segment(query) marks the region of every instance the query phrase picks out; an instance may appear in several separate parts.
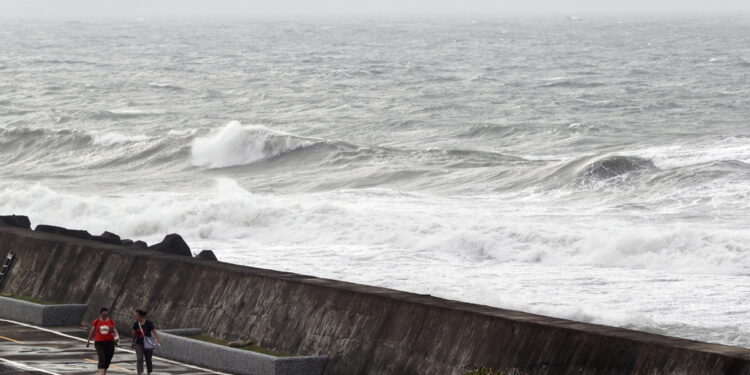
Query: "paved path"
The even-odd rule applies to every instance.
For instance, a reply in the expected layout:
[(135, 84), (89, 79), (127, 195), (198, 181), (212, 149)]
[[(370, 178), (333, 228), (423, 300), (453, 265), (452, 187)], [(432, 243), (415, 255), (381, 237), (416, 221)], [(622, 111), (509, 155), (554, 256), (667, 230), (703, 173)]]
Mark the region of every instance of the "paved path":
[[(96, 353), (92, 342), (90, 349), (85, 347), (85, 337), (89, 332), (84, 328), (76, 327), (48, 329), (0, 319), (0, 375), (61, 375), (96, 374), (97, 368)], [(168, 360), (154, 357), (154, 375), (173, 374), (205, 375), (226, 374)], [(135, 353), (128, 349), (117, 348), (108, 374), (135, 374)]]

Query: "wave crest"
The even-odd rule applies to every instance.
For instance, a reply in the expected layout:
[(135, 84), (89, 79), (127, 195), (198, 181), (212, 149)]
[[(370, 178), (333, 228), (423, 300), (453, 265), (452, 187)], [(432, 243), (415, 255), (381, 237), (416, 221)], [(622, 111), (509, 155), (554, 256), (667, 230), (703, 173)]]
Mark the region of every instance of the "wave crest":
[(74, 129), (47, 129), (41, 128), (14, 127), (10, 128), (0, 128), (0, 144), (11, 144), (25, 143), (28, 145), (36, 144), (36, 151), (49, 151), (50, 147), (59, 149), (67, 147), (82, 148), (89, 146), (108, 146), (147, 141), (152, 138), (142, 134), (136, 134), (130, 135), (118, 132), (94, 131), (90, 132)]
[(243, 126), (238, 121), (233, 121), (207, 136), (194, 138), (191, 149), (193, 165), (206, 168), (220, 168), (250, 164), (264, 159), (271, 158), (301, 148), (315, 144), (311, 140), (280, 132), (258, 125)]

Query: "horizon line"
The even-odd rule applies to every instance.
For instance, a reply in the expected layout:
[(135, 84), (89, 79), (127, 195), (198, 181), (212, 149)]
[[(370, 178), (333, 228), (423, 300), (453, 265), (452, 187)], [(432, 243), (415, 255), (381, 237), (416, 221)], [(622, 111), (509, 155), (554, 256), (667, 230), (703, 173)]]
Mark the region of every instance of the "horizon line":
[(144, 20), (153, 19), (160, 20), (175, 19), (248, 19), (259, 18), (318, 19), (326, 19), (346, 17), (367, 18), (429, 18), (442, 19), (473, 18), (486, 19), (516, 17), (576, 17), (580, 16), (595, 17), (671, 16), (711, 17), (720, 16), (731, 16), (735, 17), (750, 16), (750, 9), (725, 9), (699, 10), (629, 10), (625, 11), (615, 10), (547, 10), (535, 11), (525, 10), (496, 12), (476, 12), (472, 11), (452, 12), (321, 12), (310, 13), (306, 12), (288, 12), (226, 13), (199, 12), (178, 14), (162, 13), (150, 13), (142, 14), (136, 13), (120, 14), (116, 15), (100, 13), (82, 14), (57, 14), (53, 15), (33, 14), (0, 14), (0, 20), (61, 20), (78, 21), (82, 19), (115, 20)]

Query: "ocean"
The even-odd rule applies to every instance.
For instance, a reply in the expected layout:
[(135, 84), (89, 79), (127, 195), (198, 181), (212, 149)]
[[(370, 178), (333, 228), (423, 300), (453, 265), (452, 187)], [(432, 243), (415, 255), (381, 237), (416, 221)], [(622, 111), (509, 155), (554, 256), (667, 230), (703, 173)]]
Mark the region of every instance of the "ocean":
[(212, 248), (223, 261), (380, 286), (458, 300), (750, 348), (750, 105), (750, 14), (702, 16), (565, 16), (412, 18), (1, 20), (0, 34), (0, 213), (28, 214), (34, 222), (113, 233), (154, 243), (172, 231), (182, 234), (195, 252)]

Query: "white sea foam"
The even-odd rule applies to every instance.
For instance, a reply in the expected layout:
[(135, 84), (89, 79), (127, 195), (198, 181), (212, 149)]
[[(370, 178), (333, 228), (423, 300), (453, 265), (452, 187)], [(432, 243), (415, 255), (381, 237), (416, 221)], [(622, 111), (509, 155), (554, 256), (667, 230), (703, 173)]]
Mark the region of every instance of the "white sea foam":
[(244, 126), (233, 120), (223, 127), (203, 137), (199, 137), (194, 140), (192, 146), (192, 163), (197, 166), (209, 168), (219, 168), (250, 164), (264, 159), (273, 157), (312, 144), (311, 141), (258, 125), (250, 125)]
[(750, 164), (750, 135), (745, 136), (720, 136), (709, 138), (704, 138), (690, 142), (676, 142), (661, 146), (655, 146), (624, 153), (631, 155), (653, 159), (657, 166), (663, 168), (674, 168), (721, 161), (738, 161)]
[(153, 109), (137, 108), (128, 107), (122, 108), (111, 109), (106, 112), (116, 115), (132, 116), (143, 115), (157, 115), (166, 113), (166, 111), (162, 109)]
[[(644, 225), (606, 216), (588, 219), (561, 213), (547, 203), (526, 200), (521, 212), (502, 198), (449, 198), (376, 189), (282, 195), (253, 194), (229, 179), (220, 178), (210, 190), (192, 193), (158, 192), (118, 195), (85, 195), (54, 190), (40, 184), (11, 184), (0, 188), (0, 212), (31, 213), (34, 224), (45, 223), (87, 229), (94, 234), (108, 229), (125, 237), (156, 242), (166, 233), (181, 232), (195, 251), (212, 247), (222, 260), (383, 286), (443, 297), (576, 319), (657, 331), (706, 340), (750, 344), (740, 333), (744, 329), (716, 316), (716, 298), (740, 298), (740, 294), (722, 295), (726, 289), (750, 271), (750, 235), (744, 229), (664, 221), (659, 225)], [(724, 330), (703, 329), (721, 323)], [(579, 301), (573, 310), (569, 300)], [(682, 307), (693, 306), (688, 313)]]
[(115, 196), (84, 196), (56, 191), (39, 184), (28, 187), (13, 185), (0, 189), (0, 212), (36, 212), (36, 220), (62, 225), (74, 224), (97, 231), (118, 230), (128, 236), (152, 238), (174, 230), (194, 239), (243, 239), (270, 246), (289, 243), (305, 246), (358, 246), (399, 249), (407, 253), (446, 253), (477, 260), (491, 259), (495, 261), (598, 266), (667, 270), (683, 273), (744, 274), (750, 271), (750, 235), (741, 228), (715, 228), (707, 224), (669, 223), (654, 227), (612, 219), (607, 225), (576, 219), (576, 226), (539, 217), (551, 209), (542, 202), (527, 202), (525, 212), (508, 214), (509, 205), (501, 200), (450, 199), (419, 195), (407, 196), (383, 190), (374, 195), (351, 192), (281, 196), (252, 194), (230, 179), (221, 178), (211, 190), (195, 194), (152, 193)]
[(184, 129), (172, 129), (168, 131), (167, 135), (171, 137), (172, 136), (180, 137), (189, 136), (195, 135), (197, 133), (197, 129), (191, 128), (188, 128)]

